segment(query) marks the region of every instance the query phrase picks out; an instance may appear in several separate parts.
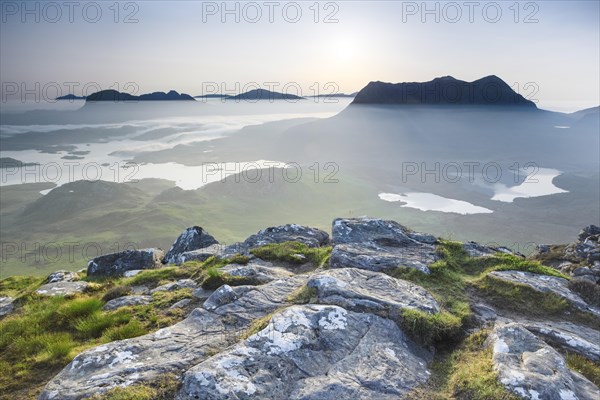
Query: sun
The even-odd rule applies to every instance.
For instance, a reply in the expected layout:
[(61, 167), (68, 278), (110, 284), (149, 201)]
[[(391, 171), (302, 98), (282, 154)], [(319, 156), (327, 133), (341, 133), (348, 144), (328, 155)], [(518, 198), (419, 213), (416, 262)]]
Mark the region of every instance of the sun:
[(333, 53), (338, 60), (345, 61), (351, 61), (356, 56), (357, 50), (356, 44), (353, 39), (353, 38), (346, 36), (335, 39), (333, 46)]

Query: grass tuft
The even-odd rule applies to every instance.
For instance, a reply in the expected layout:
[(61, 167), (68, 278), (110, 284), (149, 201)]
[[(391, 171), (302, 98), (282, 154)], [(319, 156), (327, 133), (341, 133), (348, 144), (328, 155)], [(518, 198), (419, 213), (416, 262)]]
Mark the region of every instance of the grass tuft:
[(286, 262), (293, 264), (300, 264), (311, 263), (315, 268), (322, 267), (328, 262), (332, 248), (331, 246), (313, 248), (299, 242), (293, 241), (288, 242), (269, 244), (250, 250), (250, 253), (264, 260)]

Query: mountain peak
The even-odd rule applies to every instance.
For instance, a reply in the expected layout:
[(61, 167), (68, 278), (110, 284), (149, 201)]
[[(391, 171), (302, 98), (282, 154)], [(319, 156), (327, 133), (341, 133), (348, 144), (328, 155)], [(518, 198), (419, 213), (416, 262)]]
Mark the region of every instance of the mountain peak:
[(514, 91), (509, 85), (496, 75), (490, 75), (471, 82), (462, 81), (451, 76), (438, 77), (428, 82), (407, 82), (399, 83), (371, 82), (358, 93), (352, 104), (387, 104), (465, 106), (483, 105), (488, 106), (516, 106), (528, 109), (536, 109), (535, 104)]

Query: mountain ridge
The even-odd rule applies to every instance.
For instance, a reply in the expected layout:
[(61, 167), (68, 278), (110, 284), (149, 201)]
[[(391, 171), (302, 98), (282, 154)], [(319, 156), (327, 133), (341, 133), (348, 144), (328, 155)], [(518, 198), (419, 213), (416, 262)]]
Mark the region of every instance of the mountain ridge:
[(438, 77), (426, 82), (409, 82), (393, 83), (378, 81), (372, 81), (360, 90), (351, 104), (372, 104), (419, 105), (455, 105), (472, 106), (476, 105), (495, 106), (516, 106), (528, 109), (537, 109), (535, 103), (526, 99), (521, 95), (517, 93), (505, 82), (495, 75), (489, 75), (471, 82), (462, 81), (451, 76)]

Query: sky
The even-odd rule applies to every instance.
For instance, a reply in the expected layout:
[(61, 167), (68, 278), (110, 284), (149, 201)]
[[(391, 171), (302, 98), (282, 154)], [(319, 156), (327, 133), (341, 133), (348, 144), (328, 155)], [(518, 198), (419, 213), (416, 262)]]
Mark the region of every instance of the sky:
[(175, 90), (193, 95), (221, 92), (234, 93), (259, 87), (305, 95), (358, 91), (370, 81), (404, 82), (427, 81), (446, 74), (469, 82), (494, 73), (542, 108), (563, 111), (572, 111), (600, 104), (600, 1), (471, 1), (444, 2), (368, 1), (303, 2), (273, 1), (242, 2), (162, 1), (2, 1), (0, 32), (0, 74), (3, 100), (27, 95), (27, 91), (38, 91), (41, 97), (72, 92), (79, 95), (110, 88), (135, 93)]

